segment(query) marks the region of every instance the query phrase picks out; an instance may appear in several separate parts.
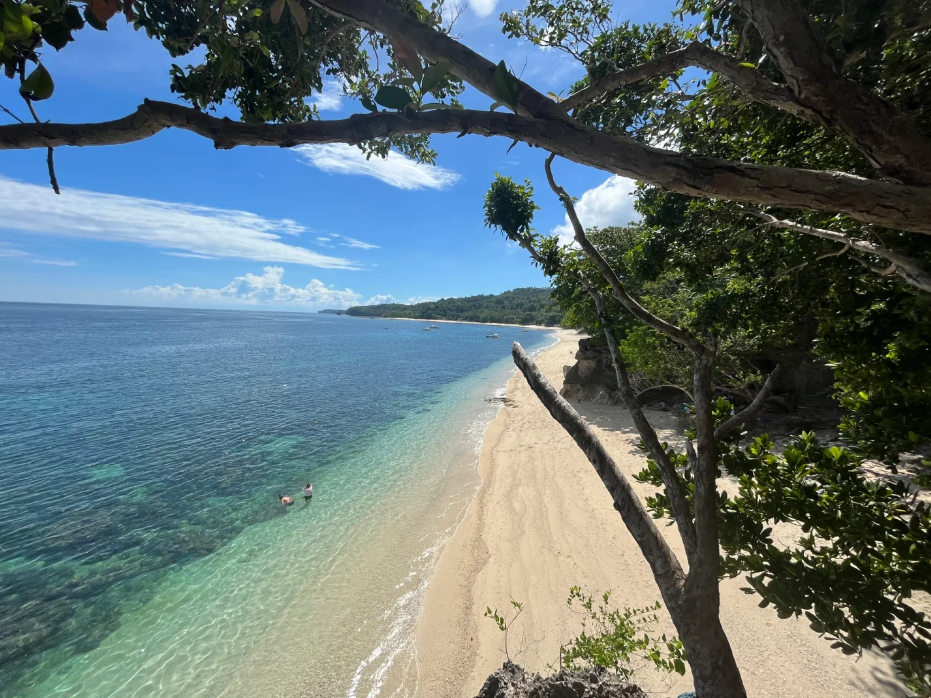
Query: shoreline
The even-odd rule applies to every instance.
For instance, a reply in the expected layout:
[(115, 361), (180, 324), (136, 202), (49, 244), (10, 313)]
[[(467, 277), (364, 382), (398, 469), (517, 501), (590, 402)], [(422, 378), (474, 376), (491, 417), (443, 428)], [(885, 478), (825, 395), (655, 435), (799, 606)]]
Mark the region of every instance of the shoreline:
[(345, 316), (357, 319), (363, 319), (384, 320), (418, 322), (429, 323), (461, 324), (502, 327), (517, 327), (532, 330), (544, 330), (558, 333), (566, 329), (556, 326), (530, 325), (511, 323), (481, 322), (472, 321), (456, 320), (427, 319), (413, 318), (402, 318), (375, 316), (370, 316), (348, 315)]
[[(487, 677), (505, 661), (503, 635), (484, 614), (486, 607), (509, 611), (511, 599), (524, 603), (524, 611), (509, 632), (510, 659), (530, 670), (545, 673), (558, 662), (559, 646), (580, 633), (580, 616), (566, 606), (569, 588), (577, 584), (594, 596), (610, 589), (614, 608), (649, 606), (661, 597), (645, 560), (613, 508), (611, 498), (584, 455), (538, 401), (518, 372), (507, 381), (507, 401), (486, 429), (479, 458), (480, 485), (461, 522), (440, 553), (428, 583), (416, 632), (416, 696), (424, 698), (473, 698)], [(721, 617), (750, 695), (756, 698), (779, 698), (800, 692), (814, 698), (895, 697), (906, 696), (886, 659), (866, 652), (861, 658), (843, 656), (799, 620), (779, 620), (771, 608), (758, 608), (759, 597), (743, 594), (744, 579), (729, 579), (721, 583)], [(573, 402), (628, 476), (641, 470), (644, 463), (628, 413), (623, 408)], [(563, 384), (563, 366), (573, 364), (579, 336), (576, 331), (556, 330), (557, 343), (544, 349), (534, 358), (557, 391)], [(674, 696), (692, 690), (691, 677), (642, 670), (633, 678), (645, 691)], [(665, 413), (648, 412), (661, 440), (680, 440), (674, 418)], [(677, 554), (684, 560), (683, 548), (674, 527), (660, 527)], [(652, 634), (675, 633), (664, 609)], [(652, 489), (633, 480), (633, 489), (644, 498)]]

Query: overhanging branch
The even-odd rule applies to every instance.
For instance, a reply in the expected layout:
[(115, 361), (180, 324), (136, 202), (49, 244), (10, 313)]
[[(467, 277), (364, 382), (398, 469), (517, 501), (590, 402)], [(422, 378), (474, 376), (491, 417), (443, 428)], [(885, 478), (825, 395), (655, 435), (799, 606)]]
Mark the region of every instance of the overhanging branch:
[(579, 124), (496, 112), (451, 109), (420, 113), (382, 113), (352, 116), (342, 120), (278, 124), (251, 124), (207, 115), (194, 108), (148, 100), (131, 115), (109, 122), (81, 124), (13, 124), (0, 126), (0, 150), (76, 146), (118, 145), (142, 140), (170, 127), (185, 129), (209, 139), (221, 150), (242, 145), (288, 147), (306, 143), (360, 143), (370, 139), (412, 134), (468, 133), (487, 136), (500, 136), (538, 146), (575, 162), (691, 196), (719, 198), (765, 206), (809, 209), (841, 214), (868, 223), (931, 235), (931, 188), (903, 185), (832, 172), (822, 172), (733, 162), (716, 158), (688, 156), (648, 146), (628, 138), (606, 134)]
[(744, 65), (700, 42), (693, 42), (686, 47), (669, 53), (647, 62), (609, 75), (578, 91), (559, 103), (566, 111), (582, 107), (593, 101), (622, 87), (661, 75), (668, 75), (687, 67), (697, 67), (720, 75), (735, 85), (751, 99), (779, 108), (801, 118), (822, 123), (817, 114), (798, 103), (788, 89), (769, 80), (754, 68)]
[[(763, 219), (770, 226), (802, 233), (842, 243), (847, 248), (853, 249), (879, 257), (891, 263), (889, 268), (882, 270), (883, 276), (894, 273), (902, 278), (909, 284), (931, 294), (931, 275), (922, 268), (918, 260), (885, 247), (863, 240), (854, 239), (842, 233), (814, 227), (792, 221), (779, 219), (765, 212), (752, 212), (753, 215)], [(870, 265), (866, 265), (871, 269), (877, 270)]]

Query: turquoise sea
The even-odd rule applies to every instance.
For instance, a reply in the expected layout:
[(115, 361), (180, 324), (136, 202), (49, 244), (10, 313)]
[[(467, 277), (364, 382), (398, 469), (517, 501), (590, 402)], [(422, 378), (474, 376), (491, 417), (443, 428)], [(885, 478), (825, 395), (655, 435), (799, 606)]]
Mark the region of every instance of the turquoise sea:
[[(424, 333), (425, 323), (306, 314), (15, 304), (0, 303), (0, 698), (352, 696), (408, 695), (415, 682), (413, 634), (425, 585), (439, 548), (454, 530), (479, 484), (476, 467), (481, 437), (513, 368), (508, 350), (515, 339), (531, 350), (553, 343), (550, 332), (451, 324)], [(304, 482), (313, 481), (315, 496), (307, 503), (298, 494)], [(296, 495), (294, 507), (279, 506), (278, 493)]]

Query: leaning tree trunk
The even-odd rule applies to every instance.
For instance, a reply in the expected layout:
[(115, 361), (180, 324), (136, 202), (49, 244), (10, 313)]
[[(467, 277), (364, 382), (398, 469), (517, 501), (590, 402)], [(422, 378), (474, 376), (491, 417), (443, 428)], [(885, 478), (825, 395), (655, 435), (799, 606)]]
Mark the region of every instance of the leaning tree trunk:
[(584, 452), (613, 498), (615, 507), (648, 563), (686, 652), (692, 672), (698, 698), (746, 698), (746, 692), (735, 660), (718, 615), (720, 602), (716, 569), (717, 549), (714, 560), (697, 559), (686, 577), (678, 560), (624, 474), (588, 425), (574, 409), (552, 386), (520, 344), (515, 342), (512, 349), (513, 360), (541, 402)]

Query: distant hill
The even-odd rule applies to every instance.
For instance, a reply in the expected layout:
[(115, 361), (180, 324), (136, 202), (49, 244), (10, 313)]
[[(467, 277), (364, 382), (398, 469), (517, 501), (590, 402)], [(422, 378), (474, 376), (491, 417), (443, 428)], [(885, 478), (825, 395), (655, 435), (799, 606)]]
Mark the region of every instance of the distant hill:
[(318, 313), (333, 314), (342, 315), (347, 314), (347, 310), (343, 309), (324, 309), (318, 311)]
[(458, 298), (450, 298), (408, 305), (400, 304), (390, 304), (350, 307), (346, 312), (351, 316), (466, 321), (485, 323), (510, 323), (514, 324), (558, 326), (562, 322), (563, 314), (550, 297), (550, 288), (519, 288), (496, 295), (480, 295)]

